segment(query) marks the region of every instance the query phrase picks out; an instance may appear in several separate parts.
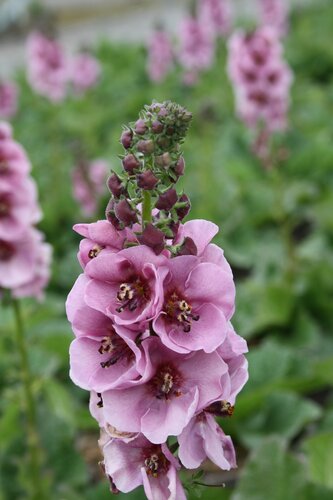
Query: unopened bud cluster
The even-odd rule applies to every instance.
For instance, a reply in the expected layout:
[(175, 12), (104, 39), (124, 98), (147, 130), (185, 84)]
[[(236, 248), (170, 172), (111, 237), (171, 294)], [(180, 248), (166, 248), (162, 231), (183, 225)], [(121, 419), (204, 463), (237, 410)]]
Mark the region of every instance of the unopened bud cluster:
[[(113, 173), (108, 181), (108, 186), (112, 194), (106, 213), (107, 218), (118, 230), (131, 227), (136, 223), (142, 223), (141, 239), (158, 253), (162, 250), (166, 239), (173, 239), (177, 231), (180, 222), (187, 214), (191, 206), (188, 198), (184, 193), (178, 194), (174, 186), (185, 171), (185, 163), (181, 149), (181, 145), (188, 130), (192, 115), (181, 106), (168, 102), (162, 104), (156, 103), (145, 107), (137, 121), (130, 124), (124, 130), (121, 136), (120, 141), (125, 150), (122, 160), (123, 173), (119, 174)], [(158, 212), (152, 214), (151, 220), (144, 220), (145, 191), (149, 196), (149, 202), (152, 209), (157, 208)]]

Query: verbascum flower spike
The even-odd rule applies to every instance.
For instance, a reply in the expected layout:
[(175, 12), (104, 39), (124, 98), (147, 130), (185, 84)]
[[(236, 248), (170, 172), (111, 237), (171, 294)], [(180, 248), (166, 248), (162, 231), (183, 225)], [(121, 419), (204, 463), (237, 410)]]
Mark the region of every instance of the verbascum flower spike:
[[(233, 414), (236, 397), (247, 380), (246, 341), (235, 333), (231, 321), (235, 307), (235, 288), (231, 269), (221, 249), (211, 242), (219, 229), (214, 223), (203, 220), (182, 221), (190, 209), (189, 197), (177, 191), (177, 181), (186, 169), (181, 147), (193, 116), (186, 109), (169, 101), (146, 106), (137, 120), (124, 128), (120, 141), (125, 151), (121, 158), (124, 172), (110, 175), (108, 185), (112, 195), (106, 211), (107, 218), (90, 224), (77, 224), (74, 228), (83, 238), (77, 255), (83, 270), (67, 298), (66, 309), (75, 337), (70, 348), (70, 375), (75, 384), (90, 392), (90, 410), (101, 429), (100, 445), (104, 458), (102, 464), (112, 492), (128, 492), (142, 484), (148, 500), (185, 499), (185, 493), (178, 474), (182, 466), (191, 469), (198, 468), (207, 457), (222, 469), (228, 470), (236, 466), (236, 456), (232, 441), (217, 424), (214, 416), (229, 417)], [(172, 436), (177, 438), (177, 442), (169, 442)], [(174, 454), (179, 446), (178, 459)]]

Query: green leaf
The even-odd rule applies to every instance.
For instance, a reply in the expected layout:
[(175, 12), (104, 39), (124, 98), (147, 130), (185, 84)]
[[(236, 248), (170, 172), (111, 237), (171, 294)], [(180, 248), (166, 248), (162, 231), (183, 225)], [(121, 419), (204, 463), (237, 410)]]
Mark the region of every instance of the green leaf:
[(249, 280), (238, 287), (238, 306), (244, 315), (236, 315), (236, 327), (247, 339), (259, 333), (269, 327), (280, 327), (286, 325), (290, 319), (293, 308), (295, 304), (295, 294), (291, 287), (285, 283), (264, 283), (252, 280)]
[(303, 465), (293, 456), (286, 451), (283, 443), (276, 439), (268, 439), (261, 444), (255, 451), (250, 458), (241, 474), (240, 481), (236, 491), (230, 499), (235, 500), (294, 500), (302, 498), (300, 495), (305, 483), (306, 477)]
[(321, 415), (321, 410), (318, 405), (295, 394), (284, 392), (278, 392), (269, 396), (266, 400), (263, 407), (255, 414), (243, 422), (239, 431), (242, 439), (248, 447), (258, 446), (265, 436), (274, 435), (290, 440), (294, 437), (302, 430), (304, 426), (316, 419)]
[(327, 433), (318, 434), (306, 440), (304, 445), (306, 450), (309, 462), (310, 476), (311, 479), (314, 483), (333, 489), (333, 432), (325, 432)]
[(54, 380), (48, 379), (44, 383), (44, 387), (43, 387), (50, 409), (55, 416), (62, 420), (67, 424), (74, 427), (76, 424), (75, 420), (76, 410), (75, 404), (72, 399), (70, 394), (66, 388), (58, 382)]

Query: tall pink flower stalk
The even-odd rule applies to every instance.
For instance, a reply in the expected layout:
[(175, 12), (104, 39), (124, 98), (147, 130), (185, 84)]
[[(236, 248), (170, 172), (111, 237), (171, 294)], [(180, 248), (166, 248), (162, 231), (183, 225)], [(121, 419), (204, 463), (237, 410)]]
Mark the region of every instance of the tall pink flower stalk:
[(29, 35), (27, 43), (27, 62), (28, 80), (33, 90), (54, 102), (61, 102), (65, 98), (67, 90), (68, 74), (68, 68), (67, 59), (63, 47), (55, 40), (49, 38), (38, 32), (34, 32)]
[(79, 53), (72, 57), (67, 55), (62, 45), (57, 41), (48, 37), (38, 32), (34, 32), (29, 35), (27, 42), (27, 74), (28, 80), (33, 90), (37, 93), (44, 96), (54, 103), (62, 102), (68, 95), (72, 87), (73, 94), (82, 94), (87, 90), (97, 84), (101, 71), (100, 65), (96, 58), (92, 55), (87, 53)]
[(172, 69), (174, 56), (171, 40), (167, 32), (161, 29), (158, 29), (153, 32), (148, 44), (148, 54), (147, 69), (150, 79), (154, 82), (162, 82), (170, 71)]
[(73, 196), (80, 205), (82, 213), (87, 216), (90, 217), (96, 214), (99, 200), (106, 191), (106, 181), (108, 170), (108, 166), (106, 161), (100, 159), (89, 163), (81, 160), (72, 172)]
[(213, 33), (197, 18), (193, 16), (189, 16), (182, 21), (179, 32), (179, 38), (178, 59), (184, 71), (184, 83), (191, 85), (197, 82), (199, 73), (210, 68), (214, 62), (215, 52), (215, 43)]
[(262, 26), (268, 26), (275, 30), (279, 36), (285, 36), (288, 30), (288, 0), (259, 0), (260, 15), (261, 21)]
[[(235, 451), (230, 436), (226, 435), (215, 420), (215, 416), (230, 418), (238, 394), (247, 380), (246, 341), (235, 333), (231, 321), (235, 308), (235, 288), (231, 269), (222, 250), (212, 242), (219, 228), (211, 222), (203, 220), (182, 221), (190, 209), (189, 199), (184, 193), (178, 194), (174, 186), (186, 168), (180, 146), (186, 135), (192, 114), (174, 103), (164, 102), (145, 107), (138, 120), (124, 129), (121, 139), (124, 150), (122, 174), (113, 173), (107, 182), (112, 195), (106, 210), (106, 219), (89, 224), (77, 224), (74, 228), (83, 238), (77, 255), (83, 270), (67, 298), (66, 309), (75, 337), (70, 348), (70, 375), (75, 384), (91, 393), (90, 410), (101, 429), (100, 446), (104, 456), (103, 466), (113, 492), (128, 492), (142, 484), (149, 500), (186, 499), (178, 474), (181, 467), (197, 469), (207, 457), (224, 470), (236, 467)], [(177, 443), (170, 444), (170, 436), (177, 437)], [(179, 445), (178, 459), (174, 454)]]
[(12, 139), (12, 130), (8, 123), (0, 122), (0, 288), (10, 290), (13, 297), (34, 297), (40, 300), (43, 296), (43, 291), (49, 280), (51, 253), (51, 247), (45, 242), (42, 233), (34, 226), (41, 220), (41, 212), (38, 204), (36, 186), (30, 175), (30, 163), (23, 148)]
[(199, 0), (198, 7), (198, 18), (205, 29), (212, 33), (216, 36), (224, 36), (228, 34), (230, 30), (232, 21), (231, 4), (229, 0)]
[(262, 27), (249, 34), (237, 30), (232, 36), (229, 41), (228, 73), (234, 88), (237, 113), (247, 126), (256, 130), (258, 135), (257, 144), (259, 155), (265, 154), (269, 138), (273, 132), (284, 130), (287, 125), (287, 115), (289, 104), (289, 93), (292, 80), (292, 74), (290, 68), (284, 60), (282, 46), (275, 30), (268, 27)]
[(100, 65), (95, 57), (88, 53), (79, 53), (70, 60), (68, 65), (69, 67), (69, 79), (73, 86), (74, 91), (78, 94), (82, 94), (87, 90), (93, 87), (97, 84), (101, 71)]
[(17, 111), (18, 91), (17, 87), (15, 83), (11, 81), (0, 81), (0, 119), (9, 119), (13, 117)]

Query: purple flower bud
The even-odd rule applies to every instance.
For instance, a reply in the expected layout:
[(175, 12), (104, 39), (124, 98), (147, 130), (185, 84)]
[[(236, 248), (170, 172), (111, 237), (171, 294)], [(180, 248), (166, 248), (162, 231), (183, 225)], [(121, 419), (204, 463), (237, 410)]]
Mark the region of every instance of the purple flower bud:
[(160, 254), (164, 248), (165, 242), (165, 236), (163, 232), (155, 227), (152, 223), (148, 223), (144, 229), (141, 235), (138, 236), (138, 239), (141, 244), (148, 246), (154, 251), (156, 255)]
[(109, 178), (107, 182), (108, 188), (115, 198), (119, 198), (121, 195), (125, 193), (125, 190), (121, 180), (117, 175), (118, 174), (113, 173)]
[(158, 134), (162, 132), (163, 132), (164, 126), (160, 121), (156, 120), (152, 123), (151, 129), (154, 134)]
[(169, 153), (167, 152), (155, 157), (155, 163), (159, 166), (163, 167), (167, 167), (170, 165), (171, 161), (171, 157)]
[(132, 143), (132, 139), (133, 135), (131, 130), (126, 130), (122, 133), (120, 141), (124, 148), (126, 149), (130, 148)]
[(170, 136), (172, 136), (174, 134), (175, 130), (176, 129), (172, 126), (168, 126), (166, 130), (166, 134)]
[(157, 140), (157, 142), (158, 146), (162, 149), (166, 149), (169, 148), (171, 143), (169, 138), (165, 137), (159, 137)]
[(145, 154), (149, 154), (153, 153), (154, 149), (154, 142), (151, 140), (140, 140), (137, 145), (137, 150)]
[(170, 188), (165, 192), (161, 194), (160, 195), (156, 203), (155, 207), (160, 210), (163, 210), (170, 211), (177, 201), (178, 197), (176, 190), (172, 188)]
[(185, 161), (183, 157), (181, 156), (178, 160), (174, 168), (174, 171), (175, 173), (178, 177), (183, 175), (185, 170)]
[(144, 135), (147, 130), (147, 126), (144, 120), (142, 119), (140, 119), (136, 121), (134, 131), (135, 129), (135, 133), (139, 135)]
[(164, 117), (168, 116), (168, 112), (166, 108), (165, 107), (161, 107), (160, 111), (158, 113), (158, 117), (161, 118), (166, 118)]
[(176, 207), (176, 212), (180, 220), (183, 220), (189, 212), (191, 208), (191, 204), (189, 199), (187, 195), (185, 194), (184, 194), (179, 198), (178, 203), (184, 204), (185, 202), (185, 205), (180, 207)]
[(150, 169), (146, 171), (137, 175), (137, 183), (139, 188), (146, 190), (150, 190), (154, 189), (157, 184), (158, 184), (159, 180), (153, 173)]
[(122, 161), (123, 169), (129, 173), (131, 173), (136, 169), (140, 167), (140, 161), (132, 154), (128, 154)]
[(192, 238), (188, 237), (185, 237), (185, 238), (177, 253), (177, 255), (194, 255), (196, 256), (198, 252), (197, 251), (197, 247), (195, 243)]
[(116, 230), (121, 230), (122, 228), (122, 226), (117, 218), (115, 214), (114, 207), (115, 209), (115, 203), (113, 198), (112, 197), (109, 201), (105, 211), (106, 219), (113, 225)]
[(116, 216), (120, 222), (121, 222), (126, 226), (131, 226), (138, 221), (136, 213), (126, 199), (121, 200), (115, 204), (115, 212)]

